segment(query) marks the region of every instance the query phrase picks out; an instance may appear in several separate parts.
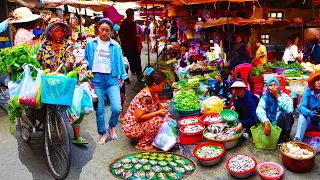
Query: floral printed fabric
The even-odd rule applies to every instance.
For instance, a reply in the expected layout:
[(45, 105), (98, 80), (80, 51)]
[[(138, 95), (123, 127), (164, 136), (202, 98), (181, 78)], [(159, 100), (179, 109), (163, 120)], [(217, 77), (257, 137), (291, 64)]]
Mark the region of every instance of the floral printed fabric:
[[(283, 112), (290, 114), (292, 113), (294, 109), (293, 107), (293, 103), (291, 99), (287, 94), (283, 93), (281, 93), (279, 98), (277, 100), (278, 104), (276, 114), (276, 121), (274, 122), (270, 122), (275, 125), (276, 125), (278, 120), (279, 120), (279, 115)], [(265, 97), (267, 95), (263, 95), (260, 100), (256, 111), (256, 114), (259, 120), (264, 123), (264, 122), (269, 120), (267, 117), (266, 112), (266, 108), (268, 105), (267, 103), (266, 105)]]
[(27, 30), (23, 28), (20, 28), (17, 32), (15, 36), (14, 42), (14, 46), (18, 46), (26, 43), (30, 43), (28, 44), (33, 45), (37, 42), (36, 41), (32, 39), (35, 37), (34, 34)]
[(147, 113), (149, 113), (154, 112), (158, 110), (158, 106), (159, 100), (157, 94), (155, 101), (148, 105), (145, 105), (140, 102), (140, 98), (145, 97), (147, 96), (152, 97), (150, 93), (146, 90), (142, 90), (137, 94), (131, 102), (126, 114), (125, 113), (124, 121), (122, 127), (122, 129), (124, 133), (127, 137), (131, 139), (137, 140), (139, 141), (138, 146), (142, 147), (152, 143), (152, 142), (157, 134), (158, 131), (163, 123), (163, 118), (159, 117), (154, 117), (151, 119), (140, 123), (135, 120), (135, 113), (136, 109), (139, 109)]
[(71, 61), (69, 62), (73, 63), (75, 58), (73, 54), (73, 43), (70, 41), (64, 40), (61, 44), (59, 48), (55, 50), (51, 43), (51, 41), (45, 40), (39, 50), (37, 56), (37, 58), (44, 69), (50, 69), (51, 71), (55, 71), (59, 66), (61, 63), (65, 63), (67, 61)]

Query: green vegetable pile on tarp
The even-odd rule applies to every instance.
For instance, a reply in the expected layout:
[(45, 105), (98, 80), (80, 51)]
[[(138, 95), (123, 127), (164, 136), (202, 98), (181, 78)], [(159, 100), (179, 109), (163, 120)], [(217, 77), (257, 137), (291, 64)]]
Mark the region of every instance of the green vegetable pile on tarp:
[[(26, 44), (19, 46), (15, 46), (8, 48), (3, 49), (0, 53), (0, 73), (4, 73), (7, 74), (11, 73), (11, 81), (16, 81), (22, 78), (21, 75), (23, 71), (23, 65), (26, 64), (30, 64), (38, 68), (40, 68), (41, 67), (38, 61), (35, 57), (39, 47), (39, 45), (34, 45), (36, 46), (32, 47)], [(35, 77), (37, 73), (35, 70), (32, 70), (32, 76)]]

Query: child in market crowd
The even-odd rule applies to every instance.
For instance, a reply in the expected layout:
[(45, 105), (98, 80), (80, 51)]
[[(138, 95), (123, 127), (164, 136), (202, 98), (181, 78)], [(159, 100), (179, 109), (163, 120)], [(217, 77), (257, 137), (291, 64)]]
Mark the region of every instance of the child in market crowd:
[(231, 87), (234, 92), (236, 96), (234, 103), (231, 109), (236, 111), (238, 113), (240, 121), (242, 121), (236, 126), (236, 131), (239, 132), (244, 128), (246, 132), (250, 133), (250, 128), (255, 125), (256, 113), (256, 109), (258, 105), (259, 101), (259, 98), (251, 92), (250, 91), (245, 88), (247, 88), (243, 80), (244, 79), (236, 79), (234, 83), (233, 83)]
[(122, 125), (122, 130), (127, 137), (134, 140), (138, 141), (136, 148), (140, 150), (149, 151), (155, 151), (158, 149), (151, 145), (154, 139), (161, 127), (164, 122), (163, 118), (165, 117), (168, 112), (167, 108), (162, 106), (159, 102), (158, 94), (162, 92), (165, 86), (166, 82), (166, 76), (164, 72), (155, 70), (154, 68), (148, 68), (146, 72), (147, 76), (146, 81), (147, 86), (138, 93), (133, 99), (130, 104), (126, 114), (125, 113), (124, 121)]
[(230, 98), (231, 100), (232, 95), (229, 83), (227, 82), (228, 78), (228, 74), (223, 70), (219, 70), (217, 75), (216, 78), (217, 82), (212, 86), (208, 88), (209, 93), (210, 91), (210, 96), (218, 96), (221, 98), (225, 99), (225, 103), (227, 106), (230, 102)]
[(294, 108), (293, 107), (293, 103), (291, 99), (287, 94), (283, 93), (280, 89), (280, 85), (279, 81), (275, 78), (268, 79), (266, 93), (262, 96), (257, 107), (256, 114), (260, 122), (264, 124), (264, 133), (266, 136), (270, 136), (272, 132), (271, 129), (271, 125), (276, 125), (282, 129), (281, 134), (284, 135), (284, 141), (290, 141), (290, 136), (291, 128), (294, 122), (293, 113)]
[(298, 109), (300, 114), (299, 113), (297, 128), (294, 140), (301, 141), (303, 141), (305, 132), (306, 132), (307, 128), (318, 131), (320, 130), (320, 122), (319, 113), (318, 115), (320, 108), (320, 100), (319, 96), (320, 92), (320, 73), (316, 73), (311, 76), (308, 82), (309, 86), (303, 93), (300, 101), (300, 105)]

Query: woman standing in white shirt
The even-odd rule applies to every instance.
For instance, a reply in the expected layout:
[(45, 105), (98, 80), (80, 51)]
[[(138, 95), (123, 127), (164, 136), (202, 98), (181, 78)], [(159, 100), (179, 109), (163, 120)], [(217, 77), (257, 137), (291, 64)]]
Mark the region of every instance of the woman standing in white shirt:
[(283, 61), (287, 64), (290, 64), (296, 61), (297, 59), (300, 63), (301, 62), (303, 61), (301, 57), (299, 55), (298, 49), (297, 45), (298, 45), (299, 38), (300, 37), (296, 36), (294, 38), (290, 40), (288, 37), (287, 42), (287, 46), (284, 53), (282, 60)]

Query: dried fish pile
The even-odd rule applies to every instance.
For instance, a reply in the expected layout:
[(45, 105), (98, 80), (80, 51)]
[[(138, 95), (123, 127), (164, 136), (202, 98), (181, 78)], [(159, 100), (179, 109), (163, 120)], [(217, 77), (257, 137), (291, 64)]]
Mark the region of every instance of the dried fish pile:
[(238, 155), (231, 158), (228, 164), (228, 166), (232, 171), (239, 172), (245, 172), (250, 170), (255, 167), (255, 162), (252, 157), (251, 157), (244, 155)]
[(222, 153), (222, 149), (218, 147), (210, 146), (204, 146), (200, 148), (199, 148), (196, 153), (198, 157), (203, 158), (213, 158), (220, 155)]
[(183, 130), (184, 133), (196, 133), (200, 131), (204, 130), (203, 126), (199, 125), (187, 125), (189, 126), (185, 126), (185, 128)]
[(204, 120), (204, 123), (215, 123), (221, 121), (221, 117), (219, 116), (212, 116), (211, 115), (207, 116)]
[(280, 175), (280, 173), (278, 169), (278, 168), (266, 165), (267, 166), (262, 167), (261, 169), (261, 173), (266, 176), (276, 176)]
[(193, 117), (191, 118), (186, 118), (181, 120), (180, 123), (180, 124), (185, 126), (186, 125), (194, 124), (198, 123), (199, 119), (198, 117)]
[(208, 130), (209, 132), (204, 135), (206, 138), (220, 140), (225, 140), (232, 139), (236, 133), (235, 128), (231, 128), (228, 124), (224, 123), (226, 124), (212, 124), (208, 126)]

